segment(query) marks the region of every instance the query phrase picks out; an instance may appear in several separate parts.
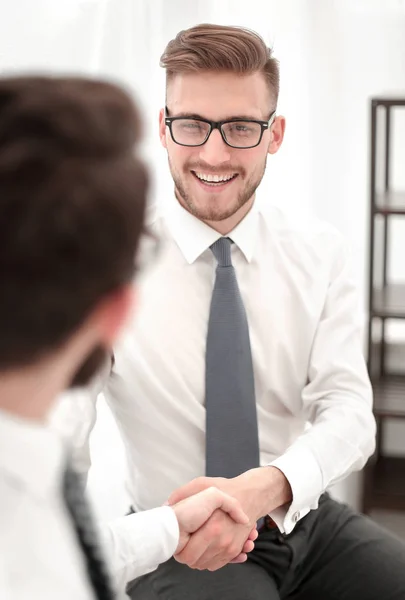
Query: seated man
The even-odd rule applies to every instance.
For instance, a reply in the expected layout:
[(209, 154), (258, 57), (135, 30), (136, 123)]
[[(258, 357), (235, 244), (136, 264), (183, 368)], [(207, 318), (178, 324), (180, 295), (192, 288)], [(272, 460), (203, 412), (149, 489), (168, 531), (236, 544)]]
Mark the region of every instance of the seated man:
[[(117, 596), (99, 547), (78, 477), (69, 464), (69, 451), (59, 438), (45, 426), (46, 417), (59, 393), (69, 386), (86, 383), (105, 360), (133, 301), (134, 260), (143, 228), (147, 186), (146, 170), (133, 151), (139, 136), (139, 121), (130, 98), (115, 86), (90, 80), (28, 77), (0, 80), (0, 521), (0, 597), (5, 600), (65, 600), (111, 599)], [(219, 508), (241, 525), (248, 521), (236, 500), (213, 488), (185, 502), (118, 520), (103, 531), (115, 554), (109, 560), (117, 577), (131, 578), (152, 569), (186, 546), (191, 536)], [(123, 529), (133, 545), (133, 552), (123, 565)], [(243, 549), (252, 549), (252, 540)]]
[[(159, 263), (140, 283), (139, 318), (130, 321), (121, 342), (114, 349), (115, 363), (103, 389), (124, 439), (129, 465), (131, 502), (136, 511), (156, 507), (169, 497), (172, 503), (213, 485), (239, 499), (252, 525), (259, 520), (261, 532), (246, 563), (228, 566), (250, 526), (236, 524), (226, 515), (217, 512), (192, 539), (186, 548), (153, 572), (136, 580), (129, 590), (134, 600), (173, 599), (220, 600), (403, 600), (405, 596), (405, 544), (368, 519), (329, 497), (326, 489), (352, 472), (362, 468), (374, 449), (376, 428), (372, 410), (372, 392), (363, 356), (358, 315), (358, 300), (345, 241), (330, 225), (309, 219), (295, 219), (271, 205), (272, 198), (260, 203), (255, 198), (267, 165), (271, 172), (273, 155), (282, 147), (286, 119), (278, 112), (279, 64), (260, 36), (250, 30), (205, 23), (180, 32), (165, 48), (160, 63), (166, 71), (166, 98), (160, 114), (160, 139), (166, 151), (175, 192), (168, 191), (164, 208), (155, 215), (149, 227), (164, 238), (165, 250)], [(205, 553), (200, 544), (215, 532), (215, 537)], [(307, 140), (302, 140), (301, 152), (307, 151)], [(316, 125), (316, 113), (307, 117)]]

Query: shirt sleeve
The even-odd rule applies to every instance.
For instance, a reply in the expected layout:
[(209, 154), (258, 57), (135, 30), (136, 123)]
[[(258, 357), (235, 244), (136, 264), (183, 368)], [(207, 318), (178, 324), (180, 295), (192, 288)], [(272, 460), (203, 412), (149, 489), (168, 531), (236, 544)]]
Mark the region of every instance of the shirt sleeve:
[(101, 535), (106, 553), (110, 561), (110, 569), (116, 582), (118, 589), (123, 590), (129, 582), (140, 576), (155, 570), (159, 565), (172, 557), (179, 543), (179, 527), (175, 513), (170, 507), (166, 506), (130, 515), (116, 519), (101, 527)]
[(311, 510), (317, 508), (320, 495), (331, 485), (346, 477), (352, 471), (361, 469), (374, 450), (376, 426), (372, 411), (372, 390), (362, 350), (360, 318), (357, 289), (352, 276), (348, 250), (339, 236), (331, 266), (329, 284), (322, 312), (313, 342), (308, 369), (308, 381), (302, 393), (303, 410), (307, 416), (309, 427), (286, 451), (271, 464), (283, 472), (291, 486), (293, 497), (290, 506), (277, 509), (271, 516), (283, 532), (290, 533), (297, 522)]
[[(109, 356), (104, 365), (86, 388), (80, 392), (83, 396), (82, 408), (80, 418), (79, 425), (74, 435), (70, 437), (70, 441), (72, 462), (76, 471), (82, 475), (86, 481), (91, 466), (90, 443), (90, 437), (96, 423), (97, 417), (97, 401), (100, 395), (107, 386), (112, 372), (112, 360)], [(75, 400), (75, 409), (77, 412), (78, 404)]]

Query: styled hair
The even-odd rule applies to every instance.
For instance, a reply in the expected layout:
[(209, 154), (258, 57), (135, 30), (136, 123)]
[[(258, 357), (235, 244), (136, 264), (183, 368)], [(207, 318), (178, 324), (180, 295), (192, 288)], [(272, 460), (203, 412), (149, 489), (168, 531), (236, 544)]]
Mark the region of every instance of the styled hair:
[(263, 73), (271, 93), (275, 109), (279, 93), (279, 63), (273, 56), (272, 50), (265, 43), (259, 34), (247, 28), (209, 24), (201, 24), (179, 32), (175, 38), (169, 42), (161, 58), (160, 65), (166, 69), (167, 83), (177, 74), (193, 73), (201, 71), (229, 71), (239, 74), (251, 74), (257, 72)]
[(143, 228), (147, 188), (147, 174), (141, 161), (133, 153), (140, 134), (140, 121), (132, 101), (124, 91), (108, 83), (81, 78), (41, 77), (0, 78), (0, 369), (14, 368), (32, 363), (59, 346), (78, 328), (103, 297), (130, 282), (134, 274), (134, 260)]

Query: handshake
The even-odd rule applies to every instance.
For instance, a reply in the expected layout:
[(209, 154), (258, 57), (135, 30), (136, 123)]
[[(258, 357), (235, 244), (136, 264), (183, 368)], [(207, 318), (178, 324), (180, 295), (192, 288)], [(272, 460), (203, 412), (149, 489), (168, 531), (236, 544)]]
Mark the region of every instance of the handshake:
[(247, 554), (254, 549), (254, 543), (258, 535), (256, 523), (259, 518), (291, 500), (291, 489), (284, 475), (277, 468), (269, 466), (250, 470), (233, 479), (201, 477), (192, 481), (172, 494), (167, 502), (172, 508), (177, 518), (180, 531), (180, 539), (174, 557), (179, 562), (196, 569), (214, 571), (230, 563), (241, 563), (247, 561)]

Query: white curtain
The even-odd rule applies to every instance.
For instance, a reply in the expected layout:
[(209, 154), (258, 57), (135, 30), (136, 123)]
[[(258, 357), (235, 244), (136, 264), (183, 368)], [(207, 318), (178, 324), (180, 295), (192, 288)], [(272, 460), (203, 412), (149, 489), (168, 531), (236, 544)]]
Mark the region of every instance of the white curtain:
[[(368, 98), (373, 94), (402, 90), (405, 95), (405, 0), (154, 0), (0, 0), (0, 69), (1, 73), (35, 71), (58, 73), (72, 72), (106, 77), (122, 84), (135, 94), (145, 117), (145, 150), (153, 175), (153, 201), (162, 202), (172, 193), (172, 183), (167, 167), (165, 154), (159, 143), (157, 123), (158, 110), (164, 105), (164, 73), (159, 66), (159, 58), (166, 44), (179, 30), (201, 22), (244, 25), (255, 29), (273, 46), (281, 67), (281, 88), (279, 111), (287, 117), (287, 131), (284, 145), (278, 155), (269, 158), (267, 171), (259, 196), (261, 202), (271, 202), (295, 211), (312, 212), (336, 225), (348, 238), (354, 248), (354, 267), (363, 294), (362, 301), (365, 306), (368, 218)], [(394, 136), (394, 185), (405, 188), (405, 119), (403, 113), (394, 118), (400, 134)], [(403, 257), (405, 253), (405, 235), (400, 223), (393, 228), (394, 244), (391, 260), (392, 274), (397, 279), (403, 277)], [(346, 486), (338, 493), (355, 502), (355, 487)]]

